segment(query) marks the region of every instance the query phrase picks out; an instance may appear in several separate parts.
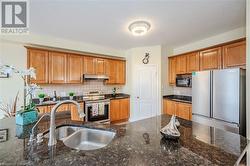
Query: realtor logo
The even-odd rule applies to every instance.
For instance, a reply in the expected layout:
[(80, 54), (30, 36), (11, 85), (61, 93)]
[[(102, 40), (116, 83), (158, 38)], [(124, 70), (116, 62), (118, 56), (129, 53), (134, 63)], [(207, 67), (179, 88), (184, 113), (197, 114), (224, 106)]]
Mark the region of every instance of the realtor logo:
[(28, 32), (28, 1), (26, 0), (18, 0), (12, 1), (14, 0), (2, 0), (1, 3), (1, 34), (12, 34), (10, 35), (17, 34), (27, 34)]

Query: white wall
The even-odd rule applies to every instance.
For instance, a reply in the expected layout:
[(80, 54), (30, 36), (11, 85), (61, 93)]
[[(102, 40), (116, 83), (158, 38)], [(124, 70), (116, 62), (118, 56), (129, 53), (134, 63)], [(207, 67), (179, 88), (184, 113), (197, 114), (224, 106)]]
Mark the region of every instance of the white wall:
[(131, 111), (133, 116), (133, 111), (137, 111), (138, 110), (133, 110), (133, 101), (136, 97), (135, 90), (133, 84), (134, 83), (136, 79), (135, 70), (137, 65), (143, 65), (142, 61), (143, 57), (144, 59), (145, 53), (150, 53), (149, 64), (154, 64), (157, 66), (158, 78), (158, 85), (159, 89), (158, 94), (158, 100), (159, 110), (156, 111), (160, 112), (161, 108), (161, 99), (162, 94), (160, 89), (161, 85), (161, 57), (161, 46), (159, 45), (156, 46), (143, 47), (133, 48), (131, 49), (126, 51), (125, 53), (127, 60), (127, 82), (125, 87), (124, 88), (124, 92), (130, 94), (131, 96)]
[(208, 47), (219, 44), (234, 40), (245, 37), (246, 35), (246, 28), (244, 27), (243, 27), (230, 31), (207, 38), (181, 46), (177, 47), (175, 47), (173, 51), (174, 55), (175, 55), (191, 51)]

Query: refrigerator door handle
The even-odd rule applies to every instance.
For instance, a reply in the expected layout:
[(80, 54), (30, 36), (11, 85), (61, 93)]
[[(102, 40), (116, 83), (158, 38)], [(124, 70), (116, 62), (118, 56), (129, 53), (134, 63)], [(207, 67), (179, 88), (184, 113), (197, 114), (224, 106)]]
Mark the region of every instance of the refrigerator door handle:
[(210, 74), (210, 117), (213, 117), (213, 71), (211, 71)]

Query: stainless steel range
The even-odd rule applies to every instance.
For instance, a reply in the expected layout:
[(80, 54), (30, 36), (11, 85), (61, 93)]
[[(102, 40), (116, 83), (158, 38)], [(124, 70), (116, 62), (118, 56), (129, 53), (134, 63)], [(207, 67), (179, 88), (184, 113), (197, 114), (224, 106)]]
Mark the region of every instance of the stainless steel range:
[(86, 96), (82, 98), (85, 100), (85, 107), (86, 121), (89, 122), (96, 122), (103, 123), (110, 122), (110, 114), (109, 110), (110, 106), (110, 101), (109, 99), (105, 99), (105, 96), (100, 94), (99, 92), (91, 92)]

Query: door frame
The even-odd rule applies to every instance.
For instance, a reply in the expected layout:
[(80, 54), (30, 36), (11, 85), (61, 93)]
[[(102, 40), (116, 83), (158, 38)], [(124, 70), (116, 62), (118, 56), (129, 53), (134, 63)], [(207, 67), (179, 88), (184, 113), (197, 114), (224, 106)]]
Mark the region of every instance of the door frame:
[[(134, 90), (136, 87), (137, 82), (136, 78), (137, 72), (139, 69), (143, 69), (148, 67), (155, 68), (156, 74), (156, 116), (161, 115), (161, 102), (160, 97), (161, 99), (160, 94), (160, 88), (161, 84), (160, 86), (159, 75), (159, 68), (157, 64), (148, 64), (144, 65), (142, 64), (139, 64), (135, 65), (135, 73), (132, 84), (132, 89)], [(132, 98), (131, 110), (134, 111), (136, 110), (134, 110), (134, 106), (136, 99), (136, 98), (135, 94), (133, 94), (131, 100)], [(140, 119), (136, 119), (132, 117), (132, 120), (131, 117), (129, 121), (133, 121), (142, 120)]]

